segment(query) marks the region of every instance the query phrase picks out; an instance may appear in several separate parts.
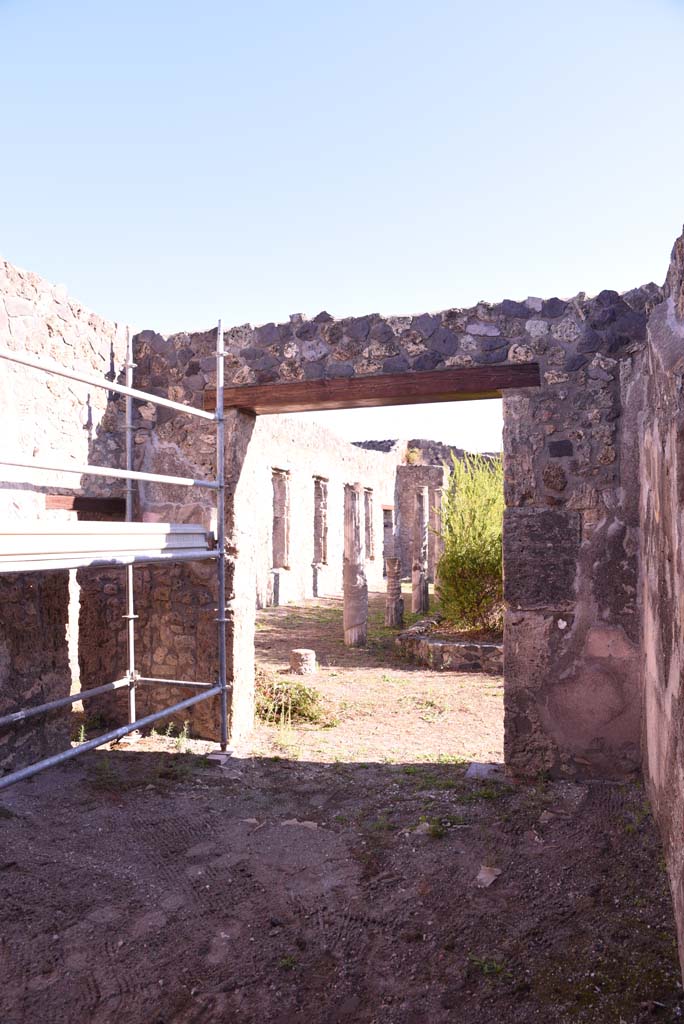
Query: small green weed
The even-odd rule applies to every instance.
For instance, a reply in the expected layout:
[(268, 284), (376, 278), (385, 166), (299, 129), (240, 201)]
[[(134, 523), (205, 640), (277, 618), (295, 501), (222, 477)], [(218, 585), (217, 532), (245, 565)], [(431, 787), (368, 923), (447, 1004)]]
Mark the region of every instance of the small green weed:
[(185, 720), (181, 731), (175, 741), (175, 746), (178, 753), (186, 753), (189, 736), (189, 721)]
[(102, 756), (96, 763), (94, 775), (92, 782), (93, 787), (99, 790), (109, 792), (124, 792), (131, 787), (131, 783), (120, 775), (114, 769), (108, 756)]
[(509, 979), (512, 977), (511, 972), (507, 970), (505, 962), (496, 959), (492, 957), (479, 957), (469, 954), (468, 959), (470, 963), (481, 971), (483, 975), (490, 976), (495, 976), (504, 979)]
[(421, 816), (420, 821), (421, 825), (427, 823), (429, 827), (427, 834), (433, 838), (441, 838), (445, 837), (450, 829), (458, 826), (464, 824), (465, 820), (462, 816), (456, 815), (442, 815), (430, 817)]
[(173, 756), (170, 761), (165, 761), (159, 769), (157, 775), (157, 779), (161, 781), (172, 782), (181, 782), (186, 781), (191, 777), (192, 763), (192, 759), (187, 759), (184, 757)]
[(476, 787), (470, 792), (464, 793), (462, 797), (464, 802), (475, 802), (481, 800), (494, 800), (501, 799), (511, 794), (512, 790), (508, 785), (491, 783)]
[(386, 813), (381, 813), (375, 821), (369, 826), (372, 831), (380, 832), (385, 831), (391, 831), (394, 827), (390, 821)]
[(298, 965), (298, 961), (296, 957), (292, 955), (286, 955), (281, 958), (278, 965), (282, 970), (290, 971), (295, 969)]

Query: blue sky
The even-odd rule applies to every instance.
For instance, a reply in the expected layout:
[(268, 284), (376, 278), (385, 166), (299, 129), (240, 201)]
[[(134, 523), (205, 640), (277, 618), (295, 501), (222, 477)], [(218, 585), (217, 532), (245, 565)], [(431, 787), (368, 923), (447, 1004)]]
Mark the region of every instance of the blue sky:
[[(13, 262), (67, 285), (70, 293), (104, 315), (164, 331), (206, 327), (220, 315), (226, 324), (286, 319), (290, 313), (420, 312), (492, 299), (623, 289), (664, 276), (670, 247), (684, 220), (681, 54), (684, 42), (684, 4), (670, 0), (575, 0), (574, 4), (497, 0), (410, 3), (386, 0), (332, 4), (299, 0), (242, 3), (123, 0), (108, 5), (82, 0), (0, 0), (2, 131), (0, 171), (0, 252)], [(496, 402), (445, 410), (384, 411), (343, 430), (363, 434), (440, 434), (448, 440), (490, 448), (499, 428)]]

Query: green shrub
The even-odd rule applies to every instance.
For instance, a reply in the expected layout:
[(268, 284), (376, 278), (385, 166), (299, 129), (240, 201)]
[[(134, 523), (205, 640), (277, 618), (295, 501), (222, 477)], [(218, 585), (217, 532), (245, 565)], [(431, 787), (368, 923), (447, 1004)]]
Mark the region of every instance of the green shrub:
[(442, 534), (444, 549), (438, 565), (438, 582), (437, 592), (442, 612), (446, 619), (464, 630), (500, 631), (503, 625), (503, 596), (502, 541), (504, 499), (503, 494), (503, 465), (501, 459), (473, 454), (460, 459), (453, 457), (442, 503)]
[(321, 702), (320, 693), (314, 688), (299, 682), (286, 679), (280, 679), (258, 668), (255, 674), (256, 712), (258, 718), (267, 724), (284, 725), (290, 726), (294, 723), (306, 722), (316, 724), (325, 724), (326, 714)]

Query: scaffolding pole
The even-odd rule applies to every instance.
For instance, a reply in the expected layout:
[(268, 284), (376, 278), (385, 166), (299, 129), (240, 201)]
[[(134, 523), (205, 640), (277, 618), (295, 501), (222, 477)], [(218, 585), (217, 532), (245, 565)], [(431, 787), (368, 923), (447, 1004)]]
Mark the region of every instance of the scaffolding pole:
[(200, 487), (212, 489), (217, 489), (218, 485), (216, 481), (135, 471), (121, 470), (105, 467), (89, 465), (65, 465), (47, 464), (35, 461), (5, 460), (0, 460), (0, 465), (12, 467), (61, 473), (71, 473), (81, 475), (89, 475), (169, 484), (188, 487)]
[(51, 360), (42, 360), (24, 353), (0, 347), (0, 358), (69, 379), (112, 392), (129, 396), (135, 399), (166, 407), (185, 414), (210, 420), (214, 420), (214, 413), (132, 388), (129, 384), (122, 385), (74, 370), (70, 370)]
[(220, 690), (219, 686), (214, 686), (202, 693), (184, 700), (160, 711), (148, 715), (137, 721), (108, 732), (91, 740), (51, 756), (8, 775), (0, 777), (0, 790), (32, 776), (45, 769), (59, 765), (81, 754), (122, 738), (137, 729), (141, 729), (153, 724), (157, 721), (219, 694)]
[[(126, 676), (128, 680), (128, 723), (133, 723), (136, 719), (136, 681), (135, 658), (135, 619), (133, 564), (128, 564), (126, 568), (126, 613), (124, 617), (127, 625), (127, 671)], [(126, 386), (128, 390), (125, 400), (125, 423), (126, 439), (125, 448), (126, 470), (130, 473), (133, 469), (133, 402), (132, 391), (134, 363), (131, 330), (127, 327), (127, 337), (125, 375)], [(126, 479), (125, 500), (125, 520), (128, 524), (133, 521), (134, 500), (134, 483), (130, 476)]]
[[(86, 465), (59, 466), (32, 462), (0, 460), (0, 465), (126, 479), (125, 516), (127, 523), (133, 523), (134, 501), (133, 481), (146, 481), (193, 487), (202, 487), (216, 490), (217, 550), (191, 556), (217, 559), (217, 601), (218, 677), (215, 684), (141, 676), (135, 666), (135, 614), (133, 563), (125, 563), (126, 576), (127, 668), (125, 677), (101, 686), (0, 717), (0, 727), (19, 722), (125, 686), (128, 692), (128, 724), (0, 778), (0, 790), (91, 750), (116, 740), (207, 699), (218, 696), (220, 701), (220, 746), (225, 752), (228, 738), (228, 713), (226, 636), (225, 471), (224, 372), (225, 350), (222, 324), (220, 319), (217, 326), (216, 356), (217, 404), (215, 414), (133, 389), (133, 344), (130, 329), (127, 334), (124, 386), (62, 367), (57, 364), (0, 347), (0, 358), (102, 388), (125, 396), (126, 468), (122, 470)], [(205, 480), (133, 471), (133, 399), (165, 406), (181, 413), (216, 421), (216, 480)], [(136, 684), (175, 685), (198, 689), (202, 692), (155, 713), (136, 720)]]
[(222, 323), (220, 319), (217, 326), (216, 369), (216, 387), (217, 391), (216, 418), (216, 452), (217, 468), (216, 473), (218, 486), (216, 499), (217, 509), (217, 537), (218, 555), (217, 564), (218, 586), (217, 618), (219, 663), (218, 670), (218, 685), (220, 689), (220, 744), (222, 752), (227, 749), (227, 677), (226, 654), (226, 566), (225, 539), (225, 438), (224, 399), (224, 359), (225, 353)]
[(128, 682), (126, 677), (101, 686), (82, 691), (42, 704), (23, 709), (0, 717), (0, 727), (16, 723), (69, 705), (77, 702), (84, 701), (95, 696), (127, 686)]

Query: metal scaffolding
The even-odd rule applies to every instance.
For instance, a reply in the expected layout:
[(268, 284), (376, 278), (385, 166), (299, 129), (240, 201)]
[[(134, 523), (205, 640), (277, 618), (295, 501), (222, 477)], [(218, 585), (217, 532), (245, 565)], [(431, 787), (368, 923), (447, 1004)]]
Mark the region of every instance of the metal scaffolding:
[[(66, 524), (52, 523), (31, 524), (26, 530), (8, 531), (0, 527), (0, 573), (8, 573), (105, 566), (125, 566), (126, 578), (127, 668), (125, 676), (107, 684), (0, 716), (0, 728), (11, 727), (34, 717), (124, 687), (128, 695), (128, 724), (6, 775), (0, 778), (0, 789), (117, 739), (217, 695), (220, 702), (220, 746), (225, 752), (227, 745), (225, 490), (224, 360), (225, 352), (221, 320), (217, 327), (216, 364), (216, 412), (208, 412), (133, 388), (133, 350), (130, 330), (126, 341), (125, 386), (65, 367), (52, 361), (0, 347), (0, 358), (126, 396), (125, 417), (126, 431), (125, 470), (89, 465), (56, 465), (39, 462), (0, 460), (0, 466), (112, 477), (126, 480), (125, 522), (112, 529), (101, 523)], [(135, 608), (133, 582), (135, 565), (172, 561), (188, 561), (212, 558), (216, 563), (218, 598), (217, 614), (218, 676), (215, 683), (140, 676), (135, 664)], [(159, 405), (184, 414), (216, 422), (216, 476), (213, 481), (133, 471), (133, 403), (134, 399)], [(202, 527), (190, 524), (142, 524), (133, 522), (134, 480), (213, 489), (216, 493), (217, 528), (215, 541)], [(137, 720), (136, 715), (136, 690), (139, 685), (154, 686), (173, 685), (201, 691), (184, 700)], [(98, 544), (108, 540), (111, 549), (104, 552)]]

